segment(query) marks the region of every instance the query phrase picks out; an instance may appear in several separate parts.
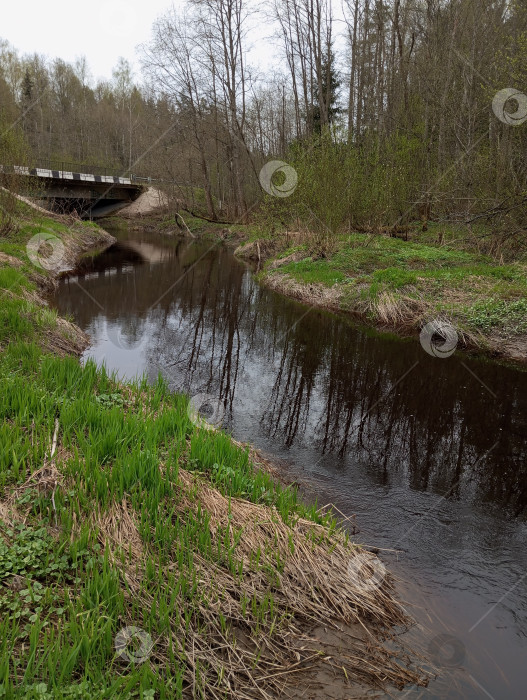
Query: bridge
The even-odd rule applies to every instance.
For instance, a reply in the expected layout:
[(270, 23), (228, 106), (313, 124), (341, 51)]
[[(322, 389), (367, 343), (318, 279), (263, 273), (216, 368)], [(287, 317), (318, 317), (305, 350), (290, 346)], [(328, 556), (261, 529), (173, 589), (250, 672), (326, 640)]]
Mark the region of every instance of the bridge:
[(75, 211), (83, 218), (97, 218), (111, 214), (133, 202), (144, 190), (145, 183), (153, 182), (150, 178), (130, 174), (126, 177), (109, 174), (108, 169), (97, 166), (81, 166), (71, 163), (51, 161), (43, 164), (47, 167), (32, 167), (16, 165), (0, 166), (0, 182), (8, 187), (11, 181), (16, 178), (19, 192), (45, 208), (63, 213)]

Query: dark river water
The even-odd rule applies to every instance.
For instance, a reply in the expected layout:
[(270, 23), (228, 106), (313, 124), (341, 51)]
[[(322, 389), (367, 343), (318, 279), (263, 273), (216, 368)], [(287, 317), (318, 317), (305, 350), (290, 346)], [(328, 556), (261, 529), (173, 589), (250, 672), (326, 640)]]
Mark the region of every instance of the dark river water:
[(113, 247), (84, 264), (82, 269), (62, 281), (53, 302), (61, 314), (70, 314), (93, 341), (84, 358), (92, 358), (127, 378), (145, 373), (153, 381), (161, 372), (174, 390), (218, 396), (226, 410), (223, 426), (239, 440), (249, 441), (269, 455), (284, 461), (284, 473), (306, 485), (306, 496), (334, 505), (346, 516), (355, 516), (359, 541), (380, 549), (381, 560), (401, 579), (399, 590), (417, 624), (408, 638), (433, 659), (440, 676), (426, 689), (407, 688), (395, 698), (484, 698), (526, 700), (527, 691), (527, 372), (456, 353), (447, 359), (430, 357), (418, 342), (375, 333), (347, 319), (299, 304), (260, 287), (247, 269), (223, 246), (108, 228), (119, 240)]

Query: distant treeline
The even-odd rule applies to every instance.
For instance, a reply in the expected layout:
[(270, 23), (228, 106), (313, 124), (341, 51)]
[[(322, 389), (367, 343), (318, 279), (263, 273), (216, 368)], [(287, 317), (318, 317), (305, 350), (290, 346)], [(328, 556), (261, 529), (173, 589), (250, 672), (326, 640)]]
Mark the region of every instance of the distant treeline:
[[(329, 233), (345, 228), (372, 230), (432, 217), (497, 224), (515, 234), (522, 230), (527, 171), (527, 49), (527, 6), (518, 0), (343, 0), (343, 5), (324, 0), (188, 0), (178, 9), (168, 10), (153, 26), (151, 40), (138, 49), (143, 71), (140, 82), (134, 81), (130, 65), (122, 58), (109, 81), (93, 83), (84, 58), (72, 65), (38, 56), (20, 56), (6, 43), (0, 44), (0, 101), (2, 122), (18, 133), (30, 158), (39, 161), (50, 159), (93, 163), (179, 182), (179, 195), (211, 217), (235, 220), (257, 210), (275, 220), (296, 220)], [(294, 166), (299, 183), (290, 197), (264, 197), (257, 178), (263, 164), (274, 157)], [(282, 55), (280, 69), (251, 65), (249, 48), (254, 39), (254, 26), (265, 21), (276, 36), (268, 55)], [(0, 148), (8, 149), (5, 136)]]

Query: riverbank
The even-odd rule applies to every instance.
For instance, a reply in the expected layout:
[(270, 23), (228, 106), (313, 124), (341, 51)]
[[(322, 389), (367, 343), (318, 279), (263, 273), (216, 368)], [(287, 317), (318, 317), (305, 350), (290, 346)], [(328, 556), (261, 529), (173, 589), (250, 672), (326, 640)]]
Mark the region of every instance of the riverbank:
[[(275, 291), (313, 306), (346, 313), (381, 330), (395, 331), (403, 335), (416, 337), (427, 323), (439, 319), (451, 323), (458, 335), (457, 348), (524, 364), (527, 360), (527, 262), (524, 258), (497, 260), (478, 251), (486, 245), (487, 234), (430, 222), (426, 233), (418, 226), (401, 237), (355, 233), (338, 235), (322, 254), (311, 233), (284, 231), (271, 234), (260, 227), (243, 225), (230, 226), (209, 223), (187, 216), (185, 224), (193, 235), (223, 241), (235, 248), (236, 256), (258, 267), (259, 281)], [(164, 215), (154, 223), (170, 235), (182, 231), (176, 226), (174, 218)]]
[[(0, 285), (3, 297), (0, 348), (2, 447), (0, 470), (0, 584), (1, 627), (0, 684), (6, 697), (127, 697), (279, 697), (286, 687), (289, 697), (364, 697), (367, 691), (427, 682), (425, 676), (402, 651), (397, 636), (411, 622), (394, 596), (392, 581), (379, 560), (355, 546), (327, 514), (301, 503), (294, 489), (280, 486), (260, 465), (254, 454), (222, 433), (205, 429), (194, 422), (186, 397), (171, 394), (162, 380), (149, 387), (145, 381), (124, 384), (91, 363), (82, 368), (76, 357), (88, 340), (73, 324), (57, 317), (42, 300), (59, 272), (85, 251), (112, 241), (94, 225), (42, 217), (22, 206), (15, 230), (0, 240)], [(49, 255), (30, 262), (27, 243), (44, 231), (48, 235)], [(53, 271), (45, 269), (55, 255)]]
[[(524, 363), (527, 362), (527, 265), (521, 262), (498, 264), (489, 257), (451, 245), (437, 245), (431, 237), (425, 242), (408, 241), (386, 236), (372, 236), (357, 233), (339, 237), (335, 248), (325, 258), (313, 255), (310, 244), (301, 240), (285, 241), (267, 256), (262, 256), (263, 268), (259, 275), (260, 281), (276, 291), (300, 300), (310, 305), (349, 313), (377, 327), (395, 330), (406, 335), (416, 335), (428, 322), (438, 319), (450, 322), (458, 334), (458, 347)], [(253, 260), (259, 256), (256, 241), (239, 245), (235, 253), (240, 257)]]

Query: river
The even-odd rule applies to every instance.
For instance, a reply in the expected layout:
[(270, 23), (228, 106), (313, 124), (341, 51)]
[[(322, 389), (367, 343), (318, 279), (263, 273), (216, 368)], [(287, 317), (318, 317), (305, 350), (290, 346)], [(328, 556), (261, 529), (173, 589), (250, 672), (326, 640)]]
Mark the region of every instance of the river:
[(399, 577), (398, 591), (418, 624), (407, 636), (439, 667), (439, 677), (425, 689), (408, 688), (394, 696), (404, 698), (484, 698), (524, 700), (527, 653), (527, 372), (487, 360), (475, 359), (458, 351), (448, 359), (430, 357), (418, 342), (375, 332), (342, 316), (310, 308), (260, 287), (248, 269), (223, 245), (131, 231), (108, 224), (107, 228), (119, 241), (62, 280), (52, 302), (62, 315), (69, 314), (93, 340), (83, 359), (92, 358), (127, 378), (145, 373), (152, 382), (161, 373), (174, 391), (218, 396), (225, 411), (223, 426), (239, 440), (248, 441), (283, 463), (284, 474), (304, 485), (306, 497), (333, 504), (356, 524), (356, 539), (379, 550), (383, 563)]

